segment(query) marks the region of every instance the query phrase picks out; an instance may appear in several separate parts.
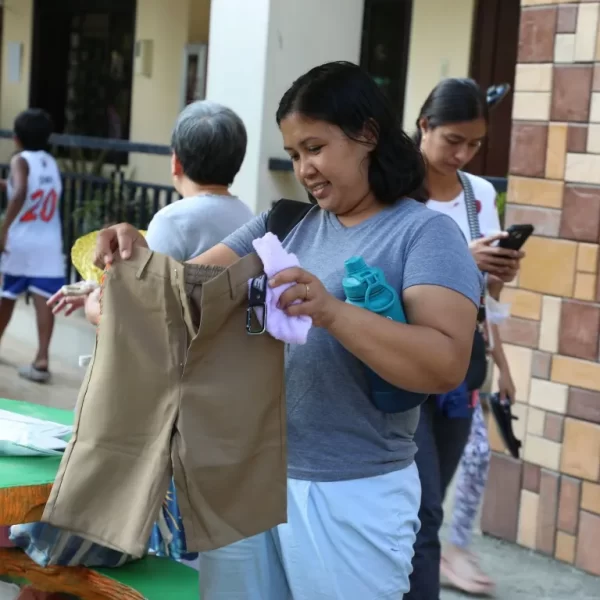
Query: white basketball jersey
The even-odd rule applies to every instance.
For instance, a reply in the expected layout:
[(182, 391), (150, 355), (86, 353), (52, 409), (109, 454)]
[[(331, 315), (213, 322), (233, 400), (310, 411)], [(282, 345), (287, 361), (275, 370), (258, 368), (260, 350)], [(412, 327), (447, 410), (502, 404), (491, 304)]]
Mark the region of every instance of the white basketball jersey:
[[(7, 251), (2, 256), (2, 273), (17, 276), (55, 278), (64, 276), (65, 272), (60, 211), (60, 201), (62, 193), (62, 182), (58, 166), (54, 158), (45, 151), (24, 151), (19, 154), (27, 163), (29, 168), (27, 195), (24, 205), (8, 230)], [(12, 199), (14, 190), (9, 179), (7, 188), (9, 203)]]

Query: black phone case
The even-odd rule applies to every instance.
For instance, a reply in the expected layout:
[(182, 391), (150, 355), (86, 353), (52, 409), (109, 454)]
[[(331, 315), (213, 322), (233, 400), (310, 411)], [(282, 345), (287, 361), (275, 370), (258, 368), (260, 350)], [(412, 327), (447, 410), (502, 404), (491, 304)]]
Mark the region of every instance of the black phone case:
[(532, 234), (534, 230), (533, 225), (528, 227), (518, 228), (508, 230), (509, 236), (499, 241), (499, 247), (512, 250), (520, 250), (527, 240)]

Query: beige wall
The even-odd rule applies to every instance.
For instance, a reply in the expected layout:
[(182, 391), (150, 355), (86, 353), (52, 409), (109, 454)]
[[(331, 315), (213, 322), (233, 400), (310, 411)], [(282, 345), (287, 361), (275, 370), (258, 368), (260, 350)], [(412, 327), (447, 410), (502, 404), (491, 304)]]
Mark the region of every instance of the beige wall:
[[(282, 156), (279, 135), (272, 122), (276, 101), (293, 77), (312, 65), (334, 58), (358, 59), (362, 0), (350, 0), (346, 9), (341, 8), (339, 0), (330, 0), (328, 5), (312, 0), (302, 8), (295, 1), (281, 0), (272, 4), (269, 27), (259, 23), (261, 31), (268, 36), (268, 48), (266, 80), (260, 82), (244, 67), (240, 76), (246, 82), (241, 87), (248, 91), (247, 85), (261, 85), (265, 111), (256, 121), (264, 124), (267, 130), (256, 133), (259, 137), (266, 136), (259, 156), (262, 183), (258, 187), (269, 192), (258, 204), (265, 205), (274, 197), (282, 194), (297, 195), (289, 176), (274, 175), (265, 170), (265, 160), (270, 156)], [(173, 124), (180, 109), (184, 44), (208, 41), (211, 0), (139, 0), (135, 39), (153, 40), (153, 63), (151, 76), (134, 75), (130, 140), (168, 145)], [(405, 128), (412, 132), (418, 111), (427, 94), (443, 76), (467, 76), (469, 67), (472, 25), (475, 0), (452, 0), (452, 11), (447, 11), (448, 0), (414, 0), (404, 121)], [(22, 82), (10, 84), (6, 81), (6, 69), (3, 61), (0, 82), (0, 127), (9, 129), (15, 116), (28, 105), (33, 7), (33, 0), (5, 0), (2, 46), (2, 60), (6, 61), (6, 45), (10, 40), (24, 43)], [(168, 158), (134, 155), (131, 160), (134, 177), (138, 180), (170, 184)], [(318, 44), (302, 45), (300, 37), (308, 30), (313, 36), (315, 23), (329, 23), (330, 13), (335, 15), (335, 37), (325, 48)], [(5, 141), (0, 147), (0, 159), (5, 161), (13, 145)], [(231, 75), (236, 71), (229, 62), (226, 87), (231, 87)], [(305, 16), (320, 13), (321, 18), (305, 23)], [(230, 30), (218, 32), (228, 38)], [(251, 196), (256, 194), (253, 182)], [(231, 60), (239, 60), (229, 54)], [(235, 108), (236, 102), (228, 102)]]
[(359, 57), (363, 7), (362, 0), (212, 0), (211, 23), (211, 35), (208, 76), (208, 97), (212, 100), (228, 105), (242, 117), (248, 132), (248, 147), (244, 164), (232, 187), (233, 191), (256, 212), (267, 209), (273, 201), (282, 197), (307, 199), (306, 193), (298, 186), (292, 173), (273, 173), (268, 170), (269, 158), (289, 158), (283, 147), (281, 135), (275, 121), (275, 115), (280, 98), (295, 78), (311, 68), (327, 61), (344, 59), (356, 62)]
[(433, 87), (444, 77), (465, 77), (469, 75), (470, 56), (475, 0), (414, 0), (404, 116), (404, 127), (409, 133), (413, 132), (420, 107)]
[[(2, 64), (0, 82), (0, 129), (12, 129), (14, 119), (17, 114), (28, 107), (29, 99), (29, 90), (33, 13), (33, 0), (5, 0), (2, 34)], [(8, 54), (7, 48), (8, 42), (19, 42), (23, 44), (22, 68), (20, 83), (9, 83), (7, 78), (8, 72), (6, 62)], [(13, 150), (12, 141), (0, 140), (0, 162), (6, 162)]]
[[(142, 75), (134, 75), (132, 101), (132, 117), (130, 135), (131, 141), (161, 144), (169, 144), (173, 125), (181, 106), (181, 81), (183, 70), (183, 52), (186, 44), (207, 41), (210, 0), (138, 0), (135, 40), (153, 40), (152, 68), (150, 77)], [(138, 181), (171, 184), (169, 158), (143, 155), (132, 155), (130, 163), (133, 177)]]
[(188, 28), (188, 43), (201, 43), (208, 42), (209, 34), (210, 10), (210, 0), (190, 0), (190, 8)]
[[(262, 136), (257, 197), (254, 207), (257, 211), (268, 209), (273, 201), (283, 197), (307, 201), (306, 191), (297, 182), (292, 173), (273, 173), (268, 170), (268, 158), (289, 158), (283, 147), (283, 141), (275, 120), (275, 116), (281, 97), (296, 78), (313, 67), (326, 62), (340, 60), (359, 62), (364, 0), (304, 0), (300, 2), (293, 0), (274, 0), (270, 17), (262, 126)], [(309, 37), (313, 42), (305, 44)]]

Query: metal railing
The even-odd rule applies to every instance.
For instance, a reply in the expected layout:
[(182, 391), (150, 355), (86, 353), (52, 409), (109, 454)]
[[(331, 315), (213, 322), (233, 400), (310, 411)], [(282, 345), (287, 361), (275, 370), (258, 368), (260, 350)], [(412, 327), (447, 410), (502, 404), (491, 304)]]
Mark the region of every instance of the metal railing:
[[(50, 140), (52, 152), (57, 158), (63, 181), (63, 193), (61, 201), (61, 213), (67, 278), (72, 281), (78, 278), (71, 265), (70, 250), (75, 240), (82, 235), (114, 223), (125, 221), (145, 230), (154, 214), (161, 208), (180, 198), (175, 189), (171, 186), (136, 181), (130, 174), (127, 164), (129, 154), (134, 153), (167, 157), (172, 152), (168, 146), (128, 142), (128, 141), (59, 134), (54, 134)], [(0, 177), (6, 180), (9, 170), (9, 164), (0, 164)], [(7, 202), (6, 193), (0, 194), (0, 210), (5, 211)], [(0, 138), (12, 138), (12, 132), (0, 129)]]

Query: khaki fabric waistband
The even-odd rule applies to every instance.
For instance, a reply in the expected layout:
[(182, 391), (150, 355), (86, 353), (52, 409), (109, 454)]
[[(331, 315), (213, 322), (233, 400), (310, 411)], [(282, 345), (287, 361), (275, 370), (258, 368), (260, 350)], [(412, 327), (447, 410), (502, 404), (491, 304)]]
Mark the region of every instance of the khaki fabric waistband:
[(181, 263), (165, 255), (154, 252), (146, 248), (134, 247), (131, 258), (125, 261), (119, 261), (124, 265), (137, 270), (137, 277), (141, 278), (146, 273), (161, 277), (168, 278), (177, 285), (184, 283), (191, 284), (203, 284), (203, 295), (206, 300), (211, 300), (228, 294), (234, 300), (239, 300), (240, 290), (246, 297), (248, 280), (261, 274), (263, 268), (261, 260), (255, 253), (245, 256), (227, 268), (215, 266), (186, 263)]
[[(257, 254), (253, 253), (242, 258), (227, 268), (215, 266), (181, 263), (165, 255), (154, 252), (146, 248), (135, 247), (131, 258), (125, 261), (118, 260), (120, 264), (136, 271), (136, 277), (140, 279), (150, 276), (168, 279), (179, 294), (184, 310), (184, 318), (193, 339), (201, 334), (210, 338), (220, 329), (234, 307), (238, 306), (248, 298), (248, 281), (263, 272), (263, 265)], [(201, 319), (204, 312), (211, 315), (210, 321)]]

